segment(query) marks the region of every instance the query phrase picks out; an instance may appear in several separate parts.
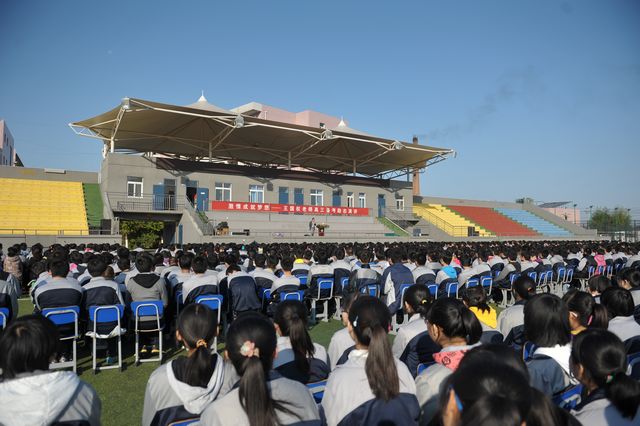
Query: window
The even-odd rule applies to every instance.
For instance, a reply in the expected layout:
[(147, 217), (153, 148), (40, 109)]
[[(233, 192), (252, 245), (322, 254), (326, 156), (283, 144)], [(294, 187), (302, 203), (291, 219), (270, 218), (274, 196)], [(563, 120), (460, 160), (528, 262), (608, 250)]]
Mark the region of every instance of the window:
[(215, 201), (232, 201), (232, 190), (231, 183), (225, 183), (215, 182)]
[(310, 199), (311, 205), (316, 206), (322, 206), (323, 204), (323, 191), (321, 190), (315, 189), (311, 189), (310, 192)]
[(358, 207), (361, 208), (366, 208), (366, 194), (364, 193), (359, 193), (359, 200)]
[(405, 206), (404, 197), (403, 195), (402, 197), (396, 198), (396, 210), (403, 211), (405, 210)]
[(264, 186), (262, 185), (249, 185), (249, 202), (254, 203), (263, 203), (264, 201)]
[(348, 192), (347, 195), (347, 207), (352, 208), (353, 208), (355, 204), (354, 199), (354, 193), (352, 192)]
[(143, 188), (143, 178), (141, 177), (127, 176), (127, 193), (128, 197), (133, 198), (142, 198)]

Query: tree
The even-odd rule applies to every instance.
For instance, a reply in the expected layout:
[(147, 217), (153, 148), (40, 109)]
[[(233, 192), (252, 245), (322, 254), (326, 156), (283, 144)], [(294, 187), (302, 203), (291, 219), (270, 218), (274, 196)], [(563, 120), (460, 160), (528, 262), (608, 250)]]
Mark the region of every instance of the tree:
[(120, 222), (120, 232), (127, 238), (129, 248), (141, 247), (142, 248), (155, 248), (159, 244), (161, 233), (164, 228), (164, 223), (160, 221), (125, 220)]
[(620, 207), (616, 207), (613, 211), (606, 208), (598, 208), (592, 213), (589, 222), (588, 227), (592, 229), (596, 229), (601, 232), (612, 232), (628, 230), (631, 226), (631, 217), (627, 209)]

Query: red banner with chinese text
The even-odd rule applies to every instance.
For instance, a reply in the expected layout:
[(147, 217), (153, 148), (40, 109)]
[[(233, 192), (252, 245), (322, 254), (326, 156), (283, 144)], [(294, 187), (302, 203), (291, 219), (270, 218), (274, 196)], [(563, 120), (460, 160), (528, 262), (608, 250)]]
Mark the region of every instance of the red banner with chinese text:
[(289, 204), (255, 203), (241, 202), (213, 201), (211, 205), (212, 210), (239, 211), (244, 212), (289, 213), (329, 215), (369, 216), (369, 208), (364, 208), (343, 207), (323, 206), (297, 205)]

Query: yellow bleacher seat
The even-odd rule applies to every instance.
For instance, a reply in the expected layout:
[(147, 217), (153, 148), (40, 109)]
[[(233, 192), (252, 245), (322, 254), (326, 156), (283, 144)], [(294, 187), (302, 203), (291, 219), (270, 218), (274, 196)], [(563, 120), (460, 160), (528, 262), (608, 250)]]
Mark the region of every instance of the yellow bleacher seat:
[(444, 206), (439, 204), (414, 204), (413, 211), (416, 215), (420, 216), (448, 234), (457, 237), (464, 237), (468, 236), (468, 227), (474, 227), (481, 237), (489, 237), (495, 235), (476, 224), (461, 216)]
[(22, 231), (30, 235), (55, 235), (61, 231), (71, 235), (88, 234), (88, 227), (82, 182), (43, 181), (37, 180), (0, 178), (0, 230)]

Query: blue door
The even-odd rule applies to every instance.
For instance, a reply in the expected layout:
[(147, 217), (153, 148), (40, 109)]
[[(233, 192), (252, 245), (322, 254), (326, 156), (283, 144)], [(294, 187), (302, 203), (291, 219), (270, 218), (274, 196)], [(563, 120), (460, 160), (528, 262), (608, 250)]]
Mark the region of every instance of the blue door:
[(165, 196), (164, 189), (164, 185), (153, 185), (153, 210), (165, 210), (164, 205)]
[(340, 191), (336, 190), (334, 190), (332, 194), (332, 206), (336, 207), (340, 207), (341, 205), (341, 195)]
[(289, 188), (287, 187), (279, 187), (279, 196), (278, 201), (279, 199), (279, 204), (289, 204)]
[(197, 191), (197, 207), (196, 207), (198, 211), (208, 211), (209, 201), (209, 189), (207, 188), (198, 188)]
[(384, 194), (378, 194), (378, 217), (384, 217), (384, 213), (386, 205), (386, 202)]
[(294, 204), (297, 205), (303, 205), (304, 203), (304, 190), (301, 188), (295, 188), (294, 191)]

